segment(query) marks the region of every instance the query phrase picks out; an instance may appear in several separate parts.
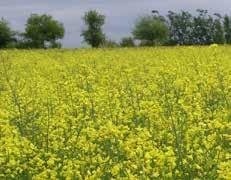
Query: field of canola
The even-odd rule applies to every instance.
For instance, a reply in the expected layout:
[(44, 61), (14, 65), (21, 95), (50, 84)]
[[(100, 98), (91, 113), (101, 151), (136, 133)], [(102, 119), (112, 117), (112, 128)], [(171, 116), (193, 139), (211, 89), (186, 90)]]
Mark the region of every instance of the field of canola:
[(13, 50), (0, 52), (0, 179), (106, 179), (206, 179), (231, 179), (231, 63), (231, 47), (213, 45), (209, 47), (142, 48), (132, 49), (64, 50), (39, 50), (23, 51)]

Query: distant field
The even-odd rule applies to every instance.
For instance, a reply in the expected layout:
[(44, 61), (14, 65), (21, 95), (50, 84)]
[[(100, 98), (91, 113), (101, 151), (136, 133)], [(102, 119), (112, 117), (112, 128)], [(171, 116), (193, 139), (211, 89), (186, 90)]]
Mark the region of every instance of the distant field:
[(209, 47), (144, 48), (130, 49), (42, 50), (20, 51), (16, 50), (0, 52), (0, 179), (114, 179), (207, 179), (231, 179), (231, 55), (231, 47), (213, 45)]

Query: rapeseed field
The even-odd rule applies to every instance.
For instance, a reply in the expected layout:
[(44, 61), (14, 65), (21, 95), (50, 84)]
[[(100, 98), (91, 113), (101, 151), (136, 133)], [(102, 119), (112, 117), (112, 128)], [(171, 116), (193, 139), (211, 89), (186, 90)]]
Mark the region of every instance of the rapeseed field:
[(208, 47), (196, 47), (113, 49), (48, 50), (10, 50), (0, 52), (0, 179), (33, 179), (37, 180), (52, 179), (174, 179), (231, 179), (231, 47), (213, 45)]

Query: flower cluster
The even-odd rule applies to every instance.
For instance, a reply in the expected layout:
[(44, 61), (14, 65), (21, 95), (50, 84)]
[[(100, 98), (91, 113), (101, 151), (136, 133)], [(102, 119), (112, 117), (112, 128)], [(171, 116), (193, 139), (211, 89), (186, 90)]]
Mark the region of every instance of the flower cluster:
[(231, 134), (231, 48), (214, 46), (208, 47), (145, 48), (135, 49), (62, 50), (53, 50), (45, 51), (41, 50), (21, 51), (15, 50), (0, 52), (0, 179), (145, 179), (231, 179), (231, 157), (230, 150)]

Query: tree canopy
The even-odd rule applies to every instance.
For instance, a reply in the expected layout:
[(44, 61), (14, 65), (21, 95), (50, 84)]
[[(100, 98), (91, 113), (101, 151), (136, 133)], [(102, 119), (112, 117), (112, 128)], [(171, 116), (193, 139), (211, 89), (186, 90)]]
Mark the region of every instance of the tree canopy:
[(26, 25), (24, 36), (26, 40), (30, 47), (35, 48), (45, 48), (54, 47), (58, 47), (61, 45), (56, 41), (63, 38), (65, 30), (62, 24), (56, 20), (53, 19), (52, 16), (44, 14), (43, 15), (33, 14), (28, 18)]
[(91, 11), (86, 12), (83, 18), (84, 21), (86, 26), (86, 29), (83, 30), (81, 36), (83, 36), (85, 42), (86, 42), (92, 46), (93, 47), (98, 47), (104, 43), (106, 39), (105, 35), (102, 30), (102, 26), (104, 25), (105, 21), (105, 16), (100, 14), (96, 11), (95, 10), (91, 10)]
[(125, 37), (121, 39), (120, 46), (123, 47), (134, 47), (135, 45), (135, 43), (132, 37)]
[(225, 15), (224, 18), (224, 24), (223, 22), (224, 26), (224, 32), (225, 40), (227, 44), (231, 44), (231, 18), (227, 15)]
[(135, 39), (141, 40), (144, 44), (149, 45), (153, 45), (162, 44), (167, 40), (168, 36), (168, 28), (162, 18), (155, 16), (143, 16), (139, 18), (135, 24), (135, 26), (132, 32), (133, 35)]
[(4, 19), (2, 18), (0, 21), (0, 48), (4, 48), (9, 47), (11, 43), (16, 41), (14, 36), (15, 34), (11, 29), (9, 26), (8, 22)]
[[(95, 10), (91, 10), (85, 13), (82, 18), (85, 24), (85, 28), (82, 30), (81, 35), (87, 44), (94, 48), (103, 47), (134, 47), (139, 41), (141, 46), (168, 45), (207, 45), (215, 43), (220, 44), (231, 44), (231, 17), (227, 15), (222, 15), (217, 13), (209, 14), (207, 10), (202, 9), (198, 9), (196, 14), (192, 14), (187, 11), (182, 11), (178, 12), (168, 11), (168, 15), (164, 16), (160, 15), (158, 11), (153, 10), (151, 15), (145, 15), (138, 18), (137, 19), (132, 30), (132, 37), (126, 37), (121, 39), (119, 43), (112, 41), (110, 37), (108, 38), (103, 31), (103, 27), (106, 17)], [(12, 47), (19, 48), (58, 48), (62, 46), (60, 40), (64, 37), (65, 31), (63, 24), (56, 20), (52, 16), (45, 14), (31, 14), (26, 23), (25, 32), (18, 32), (11, 30), (8, 22), (4, 19), (0, 19), (0, 48), (8, 48)]]

